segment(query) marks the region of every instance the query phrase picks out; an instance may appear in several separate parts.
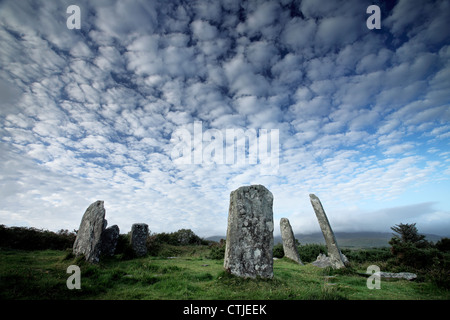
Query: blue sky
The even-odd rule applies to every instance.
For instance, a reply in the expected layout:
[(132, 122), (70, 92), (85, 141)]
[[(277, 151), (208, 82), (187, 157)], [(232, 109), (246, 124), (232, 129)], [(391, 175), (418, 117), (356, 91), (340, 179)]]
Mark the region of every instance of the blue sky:
[[(366, 8), (374, 2), (357, 0), (343, 1), (236, 1), (24, 1), (2, 1), (0, 10), (0, 223), (49, 229), (77, 229), (85, 209), (95, 200), (104, 200), (108, 225), (117, 224), (122, 233), (129, 232), (132, 223), (146, 222), (152, 232), (169, 232), (188, 227), (201, 236), (225, 235), (230, 192), (243, 185), (263, 184), (274, 194), (274, 223), (286, 216), (297, 234), (320, 231), (308, 195), (313, 192), (320, 198), (335, 231), (389, 231), (391, 226), (401, 223), (416, 223), (420, 232), (450, 236), (450, 27), (448, 21), (449, 1), (407, 1), (375, 2), (381, 9), (381, 30), (368, 30)], [(203, 131), (225, 133), (227, 129), (258, 130), (279, 130), (278, 168), (275, 174), (261, 174), (260, 164), (194, 163), (178, 164), (171, 155), (176, 143), (174, 132), (193, 132), (194, 122), (201, 122)], [(81, 12), (81, 29), (67, 29), (68, 5), (79, 5)]]

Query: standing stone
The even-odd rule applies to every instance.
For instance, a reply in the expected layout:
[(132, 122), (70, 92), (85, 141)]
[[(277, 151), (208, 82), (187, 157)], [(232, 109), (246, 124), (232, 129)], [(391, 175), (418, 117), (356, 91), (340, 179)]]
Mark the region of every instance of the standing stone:
[(83, 254), (87, 262), (95, 263), (99, 261), (101, 246), (101, 235), (106, 226), (104, 202), (99, 200), (91, 204), (84, 213), (74, 244), (73, 249), (74, 256), (78, 256)]
[(102, 234), (101, 239), (101, 255), (109, 256), (113, 256), (115, 252), (119, 236), (119, 227), (116, 225), (114, 225), (110, 227), (105, 229)]
[(338, 246), (334, 233), (328, 220), (322, 205), (318, 197), (313, 194), (310, 194), (310, 200), (316, 215), (324, 237), (327, 246), (328, 254), (330, 260), (331, 266), (335, 269), (343, 268), (347, 262), (343, 256)]
[(258, 276), (262, 278), (273, 278), (273, 196), (271, 192), (262, 185), (242, 186), (230, 194), (230, 200), (226, 244), (224, 264), (225, 270), (237, 276), (254, 278)]
[(137, 256), (143, 256), (147, 254), (147, 249), (146, 242), (148, 234), (148, 225), (144, 223), (137, 223), (132, 225), (131, 234), (131, 246), (134, 252)]
[(302, 261), (301, 261), (295, 241), (294, 235), (289, 221), (287, 218), (282, 218), (280, 221), (280, 227), (283, 246), (284, 253), (286, 257), (298, 263), (303, 265)]

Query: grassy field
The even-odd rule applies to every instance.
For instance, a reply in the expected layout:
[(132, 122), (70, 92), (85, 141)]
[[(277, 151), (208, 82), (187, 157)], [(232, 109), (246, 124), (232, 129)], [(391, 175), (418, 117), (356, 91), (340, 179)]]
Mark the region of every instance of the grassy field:
[[(225, 300), (243, 299), (268, 300), (304, 299), (321, 300), (349, 299), (353, 300), (366, 299), (450, 299), (450, 294), (448, 290), (438, 288), (430, 282), (399, 280), (381, 280), (381, 289), (369, 290), (366, 285), (367, 278), (363, 275), (368, 265), (357, 265), (349, 270), (339, 271), (318, 268), (310, 264), (300, 266), (284, 258), (274, 261), (274, 278), (270, 280), (258, 279), (242, 279), (223, 272), (223, 260), (206, 259), (210, 249), (206, 246), (180, 247), (176, 257), (148, 257), (125, 260), (118, 257), (103, 259), (98, 265), (91, 265), (65, 251), (51, 250), (40, 251), (0, 250), (0, 291), (1, 299), (162, 299), (169, 300), (186, 299)], [(81, 272), (81, 289), (68, 290), (65, 282), (69, 276), (66, 272), (68, 265), (79, 265)]]

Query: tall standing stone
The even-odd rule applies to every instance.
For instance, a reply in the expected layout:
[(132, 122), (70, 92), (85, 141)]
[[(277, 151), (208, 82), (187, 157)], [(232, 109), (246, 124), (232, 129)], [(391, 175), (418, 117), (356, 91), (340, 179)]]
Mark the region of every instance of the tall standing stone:
[(101, 238), (101, 255), (109, 256), (113, 256), (115, 252), (119, 236), (119, 232), (120, 232), (119, 228), (116, 224), (112, 226), (107, 228), (103, 231)]
[(341, 252), (339, 248), (333, 231), (324, 210), (322, 205), (318, 197), (313, 194), (310, 194), (310, 200), (314, 210), (323, 234), (326, 243), (331, 265), (334, 269), (337, 269), (345, 267), (346, 261)]
[(147, 254), (147, 249), (146, 242), (148, 234), (148, 225), (144, 223), (137, 223), (132, 225), (131, 234), (131, 246), (134, 252), (137, 256), (143, 256)]
[(91, 204), (87, 209), (84, 214), (74, 243), (73, 250), (74, 255), (78, 256), (84, 254), (86, 261), (95, 263), (99, 261), (101, 250), (101, 236), (103, 231), (106, 227), (106, 220), (104, 219), (105, 215), (104, 202), (99, 200)]
[(273, 196), (271, 192), (262, 185), (242, 186), (230, 194), (230, 200), (226, 244), (224, 264), (225, 270), (237, 276), (254, 278), (258, 276), (262, 278), (273, 278)]
[(280, 227), (283, 246), (284, 253), (286, 257), (298, 263), (303, 265), (303, 264), (300, 258), (297, 247), (295, 243), (294, 233), (293, 233), (289, 220), (286, 218), (282, 218), (280, 221)]

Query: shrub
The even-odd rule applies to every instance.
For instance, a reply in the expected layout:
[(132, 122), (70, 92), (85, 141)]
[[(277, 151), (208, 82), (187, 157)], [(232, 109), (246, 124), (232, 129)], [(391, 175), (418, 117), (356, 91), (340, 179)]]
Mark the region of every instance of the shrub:
[(158, 239), (156, 235), (149, 235), (147, 238), (146, 243), (148, 254), (152, 256), (158, 256), (159, 252), (161, 251), (162, 245), (162, 244)]
[[(297, 246), (300, 258), (303, 263), (307, 263), (315, 261), (317, 257), (320, 253), (325, 253), (326, 255), (327, 251), (325, 245), (321, 244), (307, 244), (303, 245), (299, 245)], [(273, 257), (279, 258), (283, 258), (284, 256), (284, 251), (282, 243), (277, 243), (279, 244), (274, 245), (273, 252)]]
[(119, 234), (118, 240), (116, 246), (115, 254), (121, 256), (122, 259), (125, 260), (133, 259), (135, 256), (135, 254), (131, 247), (130, 238), (131, 234), (129, 233), (127, 234)]
[(161, 244), (163, 243), (173, 245), (178, 245), (176, 235), (175, 237), (174, 233), (167, 233), (163, 232), (163, 233), (154, 234), (154, 239), (153, 241)]
[(437, 286), (447, 289), (450, 289), (450, 254), (444, 253), (442, 259), (435, 259), (432, 268), (427, 273), (427, 278), (433, 283)]
[(116, 246), (115, 254), (123, 254), (126, 249), (126, 248), (130, 246), (130, 235), (128, 234), (119, 234), (119, 235)]
[(386, 261), (393, 257), (393, 256), (389, 248), (372, 248), (355, 250), (347, 249), (342, 249), (342, 253), (352, 262), (359, 263), (364, 263), (370, 261), (374, 262), (377, 261)]
[(442, 254), (435, 248), (419, 248), (410, 243), (406, 243), (402, 244), (397, 244), (393, 246), (392, 251), (395, 256), (395, 264), (399, 265), (411, 267), (415, 269), (422, 269), (431, 268), (437, 259), (442, 261), (443, 257)]
[(405, 243), (411, 244), (418, 248), (425, 248), (430, 247), (431, 244), (426, 240), (424, 235), (419, 234), (415, 223), (411, 224), (404, 224), (400, 223), (400, 224), (390, 228), (397, 233), (389, 242), (392, 246), (399, 244), (407, 244)]
[(151, 240), (151, 243), (158, 243), (162, 244), (163, 243), (176, 246), (191, 245), (206, 245), (209, 243), (203, 239), (198, 236), (190, 229), (181, 229), (177, 231), (170, 233), (159, 233), (153, 235), (154, 239)]
[(198, 236), (190, 229), (181, 229), (176, 232), (172, 235), (174, 236), (176, 240), (176, 244), (181, 245), (198, 245), (207, 244), (207, 242)]
[(212, 259), (219, 260), (224, 259), (225, 254), (225, 250), (226, 246), (225, 247), (225, 242), (222, 241), (216, 245), (212, 245), (211, 248), (211, 249), (207, 257), (207, 258)]
[(439, 251), (444, 252), (450, 252), (450, 239), (448, 238), (443, 238), (438, 241), (437, 242), (435, 246)]
[(391, 229), (397, 233), (389, 242), (391, 246), (391, 252), (396, 258), (395, 263), (398, 265), (410, 267), (417, 269), (425, 269), (433, 266), (435, 259), (442, 260), (442, 255), (437, 248), (433, 248), (432, 244), (425, 240), (425, 236), (419, 234), (417, 229), (414, 224), (401, 224), (391, 228)]
[(278, 258), (283, 258), (284, 256), (284, 251), (282, 243), (277, 243), (279, 244), (274, 245), (273, 250), (273, 257)]
[(388, 242), (391, 246), (391, 251), (395, 258), (389, 260), (389, 264), (399, 267), (403, 269), (408, 268), (419, 274), (421, 278), (426, 278), (439, 287), (450, 288), (450, 275), (449, 271), (450, 263), (450, 254), (447, 253), (449, 246), (449, 240), (446, 238), (439, 240), (434, 247), (429, 241), (424, 240), (424, 236), (418, 234), (415, 224), (409, 225), (401, 224), (391, 229), (400, 234), (395, 236)]
[(303, 263), (307, 263), (315, 261), (317, 257), (320, 253), (327, 254), (327, 250), (325, 245), (321, 244), (304, 244), (306, 245), (301, 245), (298, 247), (299, 251), (300, 258)]
[(67, 248), (72, 248), (76, 237), (75, 233), (61, 229), (56, 233), (51, 231), (34, 228), (18, 227), (11, 227), (9, 228), (3, 225), (0, 225), (0, 247), (15, 249), (30, 250), (45, 250), (49, 249), (58, 250), (64, 250)]

